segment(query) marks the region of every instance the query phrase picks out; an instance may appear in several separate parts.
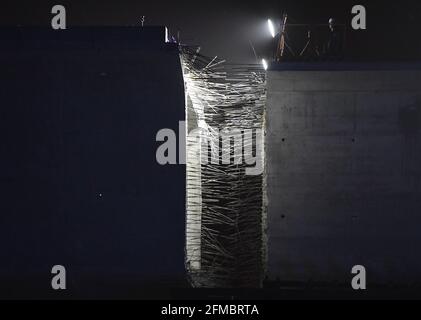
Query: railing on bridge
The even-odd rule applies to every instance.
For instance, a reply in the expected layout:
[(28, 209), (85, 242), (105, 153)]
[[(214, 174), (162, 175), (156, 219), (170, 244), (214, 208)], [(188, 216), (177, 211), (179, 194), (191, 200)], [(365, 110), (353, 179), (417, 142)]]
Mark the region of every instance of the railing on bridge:
[(272, 57), (274, 61), (312, 61), (335, 60), (343, 60), (345, 53), (346, 29), (346, 25), (342, 24), (335, 24), (332, 30), (328, 24), (285, 24), (283, 19), (280, 25), (280, 31), (274, 39), (272, 51)]

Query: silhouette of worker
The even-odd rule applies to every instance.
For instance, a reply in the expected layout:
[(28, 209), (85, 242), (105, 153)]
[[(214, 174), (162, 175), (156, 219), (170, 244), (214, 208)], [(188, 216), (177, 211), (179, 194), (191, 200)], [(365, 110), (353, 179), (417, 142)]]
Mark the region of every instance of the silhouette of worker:
[(329, 58), (333, 59), (337, 59), (342, 57), (342, 36), (341, 32), (337, 28), (335, 20), (331, 17), (329, 20), (329, 33), (328, 40), (326, 46), (326, 56)]

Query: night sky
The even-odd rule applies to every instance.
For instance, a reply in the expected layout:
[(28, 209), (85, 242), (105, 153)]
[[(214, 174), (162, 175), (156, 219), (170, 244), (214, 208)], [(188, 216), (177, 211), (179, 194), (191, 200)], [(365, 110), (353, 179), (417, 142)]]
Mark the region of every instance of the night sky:
[(203, 53), (213, 56), (217, 55), (232, 62), (256, 62), (249, 42), (254, 45), (259, 56), (266, 56), (270, 51), (271, 39), (267, 30), (266, 21), (269, 16), (273, 19), (281, 16), (282, 12), (287, 12), (291, 23), (327, 23), (328, 17), (335, 17), (338, 22), (350, 26), (352, 5), (363, 4), (367, 10), (367, 31), (350, 31), (348, 35), (348, 44), (350, 56), (366, 59), (390, 60), (417, 59), (421, 57), (419, 35), (421, 16), (421, 5), (419, 1), (395, 1), (390, 3), (386, 1), (334, 1), (330, 0), (316, 1), (291, 0), (237, 1), (194, 1), (190, 0), (170, 1), (144, 1), (124, 0), (114, 1), (94, 0), (26, 1), (2, 1), (0, 5), (0, 25), (39, 25), (49, 26), (51, 17), (50, 11), (53, 4), (61, 4), (66, 6), (68, 27), (83, 25), (110, 25), (131, 26), (140, 25), (140, 17), (146, 15), (145, 25), (167, 25), (171, 33), (175, 34), (180, 30), (181, 42), (190, 45), (200, 45)]

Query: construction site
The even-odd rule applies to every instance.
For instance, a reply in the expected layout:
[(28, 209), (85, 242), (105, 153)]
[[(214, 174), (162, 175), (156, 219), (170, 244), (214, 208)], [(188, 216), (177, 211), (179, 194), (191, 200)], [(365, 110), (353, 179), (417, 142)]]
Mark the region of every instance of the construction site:
[[(353, 267), (362, 266), (374, 295), (389, 287), (416, 292), (421, 286), (421, 255), (416, 244), (421, 238), (418, 225), (421, 208), (421, 61), (411, 57), (403, 59), (364, 59), (351, 55), (349, 26), (332, 18), (323, 24), (293, 23), (286, 13), (267, 20), (269, 39), (265, 50), (252, 46), (253, 63), (235, 63), (203, 53), (200, 47), (183, 42), (178, 34), (160, 26), (122, 27), (74, 27), (59, 31), (44, 27), (0, 27), (1, 92), (2, 107), (0, 121), (2, 157), (0, 188), (3, 198), (0, 204), (0, 298), (56, 298), (57, 293), (51, 290), (51, 266), (67, 266), (69, 298), (163, 298), (204, 296), (277, 298), (308, 293), (309, 288), (321, 296), (352, 295)], [(157, 150), (166, 150), (163, 157), (169, 157), (170, 136), (160, 137), (158, 133), (172, 131), (177, 137), (177, 161), (158, 161)]]

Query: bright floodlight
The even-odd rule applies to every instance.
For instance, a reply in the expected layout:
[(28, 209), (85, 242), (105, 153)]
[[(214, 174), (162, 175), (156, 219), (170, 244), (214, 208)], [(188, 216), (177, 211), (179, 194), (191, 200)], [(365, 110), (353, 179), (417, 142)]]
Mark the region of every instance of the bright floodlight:
[(270, 33), (273, 39), (275, 36), (275, 29), (273, 24), (271, 20), (269, 18), (268, 21), (268, 26)]
[(267, 70), (268, 66), (268, 65), (265, 59), (262, 59), (262, 63), (264, 70)]

